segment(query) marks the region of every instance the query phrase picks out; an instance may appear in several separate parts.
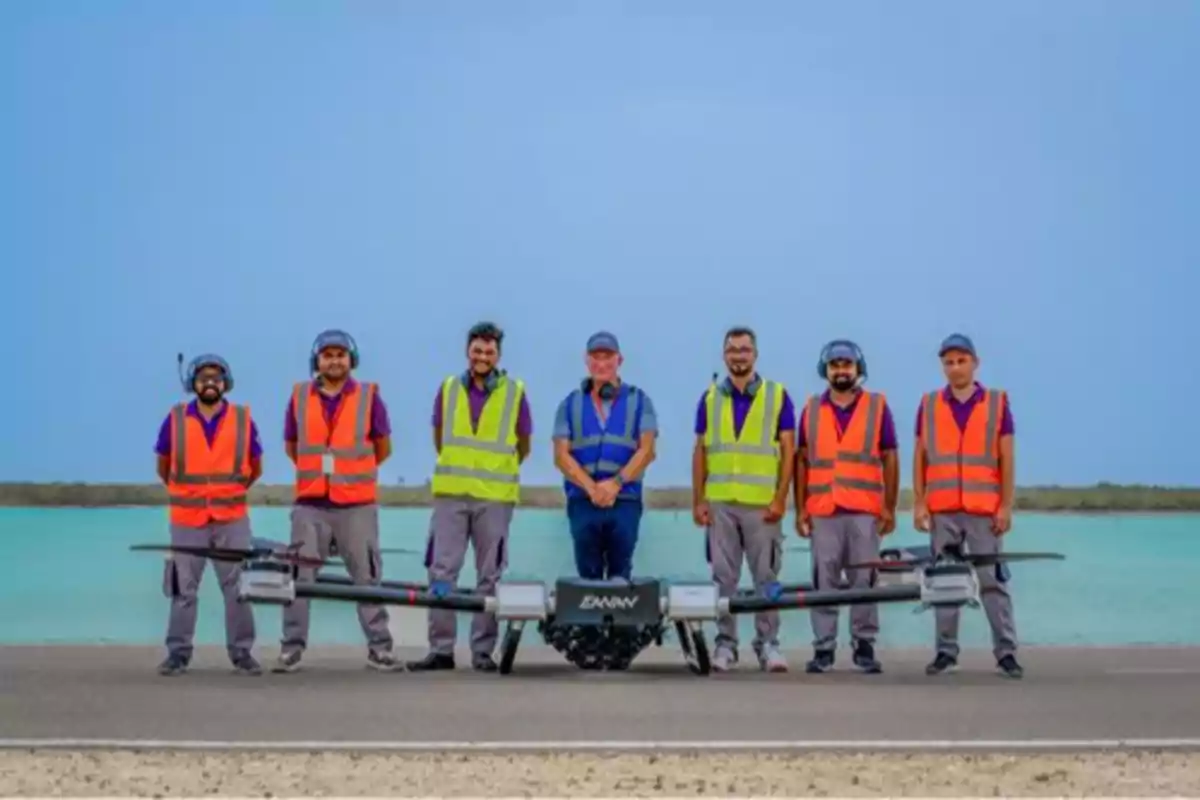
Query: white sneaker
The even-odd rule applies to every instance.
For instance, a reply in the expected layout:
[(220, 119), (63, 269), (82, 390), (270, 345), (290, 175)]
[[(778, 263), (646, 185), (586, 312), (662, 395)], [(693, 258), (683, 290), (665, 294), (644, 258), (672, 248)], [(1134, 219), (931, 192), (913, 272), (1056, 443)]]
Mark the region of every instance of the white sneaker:
[(719, 672), (726, 672), (730, 670), (737, 660), (735, 652), (731, 648), (726, 645), (718, 646), (712, 659), (712, 670)]
[(788, 672), (788, 664), (786, 659), (778, 647), (772, 645), (764, 648), (760, 656), (760, 665), (763, 670), (775, 673)]

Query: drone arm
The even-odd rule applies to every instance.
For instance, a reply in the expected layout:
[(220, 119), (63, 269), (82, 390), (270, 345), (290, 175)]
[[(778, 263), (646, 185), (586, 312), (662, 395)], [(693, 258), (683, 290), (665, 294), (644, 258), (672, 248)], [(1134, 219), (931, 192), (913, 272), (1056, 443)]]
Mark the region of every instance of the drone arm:
[(478, 596), (450, 595), (443, 597), (437, 597), (432, 594), (415, 590), (402, 590), (371, 586), (345, 586), (315, 583), (297, 583), (295, 587), (295, 596), (300, 598), (342, 600), (353, 602), (365, 602), (378, 604), (435, 608), (466, 612), (480, 613), (485, 611), (485, 598)]
[(894, 602), (909, 602), (921, 599), (921, 589), (917, 586), (903, 585), (870, 589), (826, 590), (785, 594), (774, 600), (759, 596), (729, 598), (729, 613), (752, 613), (799, 608), (818, 608)]

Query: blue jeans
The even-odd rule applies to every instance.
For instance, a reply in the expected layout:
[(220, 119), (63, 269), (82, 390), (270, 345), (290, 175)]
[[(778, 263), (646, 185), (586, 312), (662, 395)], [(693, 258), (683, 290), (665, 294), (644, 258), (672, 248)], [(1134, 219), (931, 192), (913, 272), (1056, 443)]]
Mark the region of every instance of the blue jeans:
[(586, 579), (601, 580), (618, 577), (630, 580), (632, 571), (632, 562), (644, 505), (640, 499), (619, 499), (611, 508), (598, 508), (585, 498), (570, 498), (566, 506), (574, 548), (576, 565), (579, 577)]

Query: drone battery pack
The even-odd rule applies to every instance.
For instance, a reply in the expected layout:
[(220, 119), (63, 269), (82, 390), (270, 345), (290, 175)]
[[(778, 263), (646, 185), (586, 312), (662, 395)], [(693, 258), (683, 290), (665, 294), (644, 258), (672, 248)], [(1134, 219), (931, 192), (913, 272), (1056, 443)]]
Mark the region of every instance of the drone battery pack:
[(496, 618), (510, 620), (542, 620), (548, 615), (548, 591), (545, 583), (535, 582), (501, 582), (496, 585), (494, 601)]
[(926, 607), (957, 607), (965, 605), (979, 605), (979, 584), (974, 568), (966, 564), (941, 564), (927, 567), (922, 571), (920, 587), (922, 605)]
[(682, 583), (669, 585), (668, 589), (666, 617), (673, 620), (716, 620), (719, 609), (719, 592), (716, 583)]
[(295, 588), (290, 566), (278, 562), (264, 561), (248, 563), (244, 566), (239, 577), (238, 595), (240, 599), (261, 603), (288, 604), (295, 600)]

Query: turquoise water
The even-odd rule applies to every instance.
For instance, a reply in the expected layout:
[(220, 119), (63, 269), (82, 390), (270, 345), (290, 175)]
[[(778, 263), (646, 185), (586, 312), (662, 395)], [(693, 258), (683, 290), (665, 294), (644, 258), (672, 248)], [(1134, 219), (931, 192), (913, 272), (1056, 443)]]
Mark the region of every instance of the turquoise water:
[[(1019, 514), (1008, 538), (1008, 549), (1054, 550), (1066, 554), (1067, 561), (1012, 564), (1016, 620), (1021, 641), (1031, 644), (1200, 644), (1200, 597), (1196, 569), (1200, 562), (1200, 515), (1051, 515)], [(0, 585), (0, 643), (160, 643), (165, 629), (168, 602), (161, 593), (161, 557), (154, 553), (129, 553), (129, 544), (166, 542), (164, 509), (24, 509), (0, 508), (0, 539), (4, 546), (6, 574)], [(637, 573), (684, 578), (705, 576), (703, 537), (686, 512), (648, 511), (636, 560)], [(510, 540), (510, 576), (551, 578), (572, 573), (573, 560), (561, 511), (523, 509), (517, 512)], [(881, 647), (928, 646), (932, 639), (932, 614), (914, 615), (909, 604), (881, 607)], [(314, 602), (312, 642), (358, 644), (362, 639), (351, 604)], [(423, 550), (429, 511), (425, 509), (386, 509), (381, 512), (383, 547)], [(202, 585), (198, 643), (223, 643), (222, 611), (214, 574), (209, 570)], [(252, 513), (256, 535), (287, 540), (288, 509), (258, 507)], [(812, 636), (806, 611), (784, 613), (784, 645), (807, 648)], [(393, 579), (424, 579), (420, 556), (387, 555), (385, 573)], [(990, 637), (982, 610), (963, 613), (963, 646), (987, 646)], [(256, 608), (261, 643), (270, 652), (279, 638), (280, 610), (262, 606)], [(784, 579), (805, 582), (811, 573), (808, 553), (792, 550), (785, 554)], [(890, 545), (919, 544), (925, 540), (902, 519), (898, 531), (886, 540)], [(462, 580), (474, 581), (469, 562)], [(788, 547), (799, 546), (800, 540), (792, 534)], [(743, 628), (749, 635), (751, 620), (743, 617)]]

